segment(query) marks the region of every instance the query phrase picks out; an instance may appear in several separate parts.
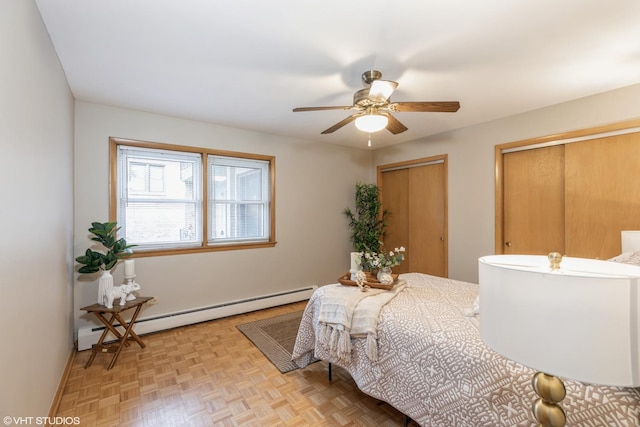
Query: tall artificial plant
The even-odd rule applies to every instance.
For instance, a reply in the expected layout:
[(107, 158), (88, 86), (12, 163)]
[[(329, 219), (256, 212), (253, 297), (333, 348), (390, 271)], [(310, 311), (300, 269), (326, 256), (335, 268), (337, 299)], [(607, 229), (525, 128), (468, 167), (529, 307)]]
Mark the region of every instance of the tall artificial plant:
[(355, 251), (360, 252), (379, 252), (382, 240), (387, 223), (388, 211), (382, 208), (380, 197), (380, 190), (378, 186), (374, 184), (367, 184), (357, 183), (355, 194), (355, 212), (352, 212), (350, 208), (346, 208), (344, 212), (349, 221), (349, 226), (351, 230), (351, 238)]
[(107, 223), (92, 222), (92, 227), (87, 230), (95, 236), (90, 239), (101, 244), (106, 250), (106, 252), (99, 252), (91, 249), (87, 249), (84, 255), (76, 258), (77, 262), (83, 265), (78, 271), (79, 273), (88, 274), (97, 272), (103, 270), (109, 271), (114, 268), (119, 260), (132, 254), (130, 248), (137, 245), (128, 245), (124, 238), (117, 239), (117, 233), (119, 229), (116, 222), (105, 222)]

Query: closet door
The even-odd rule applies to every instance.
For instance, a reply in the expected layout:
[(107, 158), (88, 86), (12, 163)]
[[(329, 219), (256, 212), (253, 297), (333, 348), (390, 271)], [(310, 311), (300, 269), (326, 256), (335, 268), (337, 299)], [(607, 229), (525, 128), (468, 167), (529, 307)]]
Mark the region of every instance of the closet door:
[(551, 252), (565, 253), (564, 170), (564, 145), (553, 146), (505, 153), (503, 157), (503, 171), (504, 175), (503, 186), (503, 254), (547, 254)]
[[(398, 169), (383, 173), (380, 185), (382, 189), (382, 198), (383, 208), (388, 210), (390, 214), (387, 225), (384, 238), (384, 243), (386, 248), (391, 249), (402, 246), (409, 247), (410, 226), (408, 218), (409, 216), (409, 169)], [(412, 251), (405, 252), (405, 261), (398, 266), (393, 268), (393, 273), (400, 273), (409, 272), (409, 263), (412, 257)]]
[(433, 275), (443, 277), (447, 276), (445, 205), (445, 184), (444, 163), (438, 163), (409, 169), (409, 222), (411, 229), (410, 245), (413, 255), (408, 266), (410, 272), (422, 272)]
[(394, 273), (419, 272), (444, 277), (448, 274), (447, 262), (446, 219), (446, 156), (434, 161), (426, 161), (422, 160), (407, 164), (400, 168), (392, 168), (386, 172), (382, 166), (382, 171), (379, 175), (383, 205), (390, 213), (385, 239), (385, 245), (387, 249), (403, 246), (407, 249), (405, 261), (399, 266), (394, 268)]
[(620, 230), (640, 230), (640, 133), (632, 133), (567, 144), (565, 148), (566, 198), (566, 254), (571, 256), (607, 259), (620, 253)]
[(595, 128), (575, 131), (496, 146), (496, 253), (546, 254), (551, 251), (557, 251), (567, 256), (606, 259), (621, 254), (621, 230), (640, 230), (640, 181), (637, 177), (640, 170), (640, 119)]

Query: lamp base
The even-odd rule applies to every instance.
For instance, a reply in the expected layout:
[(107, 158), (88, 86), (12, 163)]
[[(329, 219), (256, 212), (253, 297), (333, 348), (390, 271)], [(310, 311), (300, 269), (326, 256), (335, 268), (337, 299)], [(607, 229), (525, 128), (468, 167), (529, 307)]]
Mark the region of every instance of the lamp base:
[(540, 372), (537, 372), (532, 379), (532, 385), (536, 393), (540, 397), (533, 403), (532, 410), (535, 418), (538, 422), (539, 426), (548, 427), (564, 427), (566, 424), (566, 415), (559, 403), (563, 400), (566, 395), (566, 390), (562, 381), (557, 377)]

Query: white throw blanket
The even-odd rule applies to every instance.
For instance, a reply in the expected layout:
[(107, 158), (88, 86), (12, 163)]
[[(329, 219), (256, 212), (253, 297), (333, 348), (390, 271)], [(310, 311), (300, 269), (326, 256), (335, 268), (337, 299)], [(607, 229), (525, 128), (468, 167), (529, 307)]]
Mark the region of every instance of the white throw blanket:
[(366, 353), (370, 360), (377, 361), (377, 325), (380, 309), (406, 287), (405, 281), (401, 281), (390, 290), (368, 288), (364, 293), (357, 287), (337, 284), (327, 286), (323, 295), (318, 319), (320, 324), (319, 341), (334, 356), (339, 360), (348, 363), (351, 356), (351, 338), (366, 337)]

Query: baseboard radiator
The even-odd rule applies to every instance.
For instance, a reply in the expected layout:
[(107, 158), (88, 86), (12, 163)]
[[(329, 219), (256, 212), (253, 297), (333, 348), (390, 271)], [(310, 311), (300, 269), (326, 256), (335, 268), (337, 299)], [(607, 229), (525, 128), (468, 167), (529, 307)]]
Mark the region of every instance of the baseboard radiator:
[[(314, 285), (309, 287), (292, 290), (285, 292), (262, 296), (183, 311), (165, 314), (156, 317), (140, 318), (136, 321), (135, 330), (136, 334), (141, 335), (211, 320), (291, 303), (309, 299), (318, 286)], [(105, 328), (106, 327), (87, 327), (78, 329), (78, 351), (90, 349), (93, 344), (97, 343)], [(125, 328), (117, 327), (122, 333)], [(106, 342), (115, 337), (107, 337)]]

